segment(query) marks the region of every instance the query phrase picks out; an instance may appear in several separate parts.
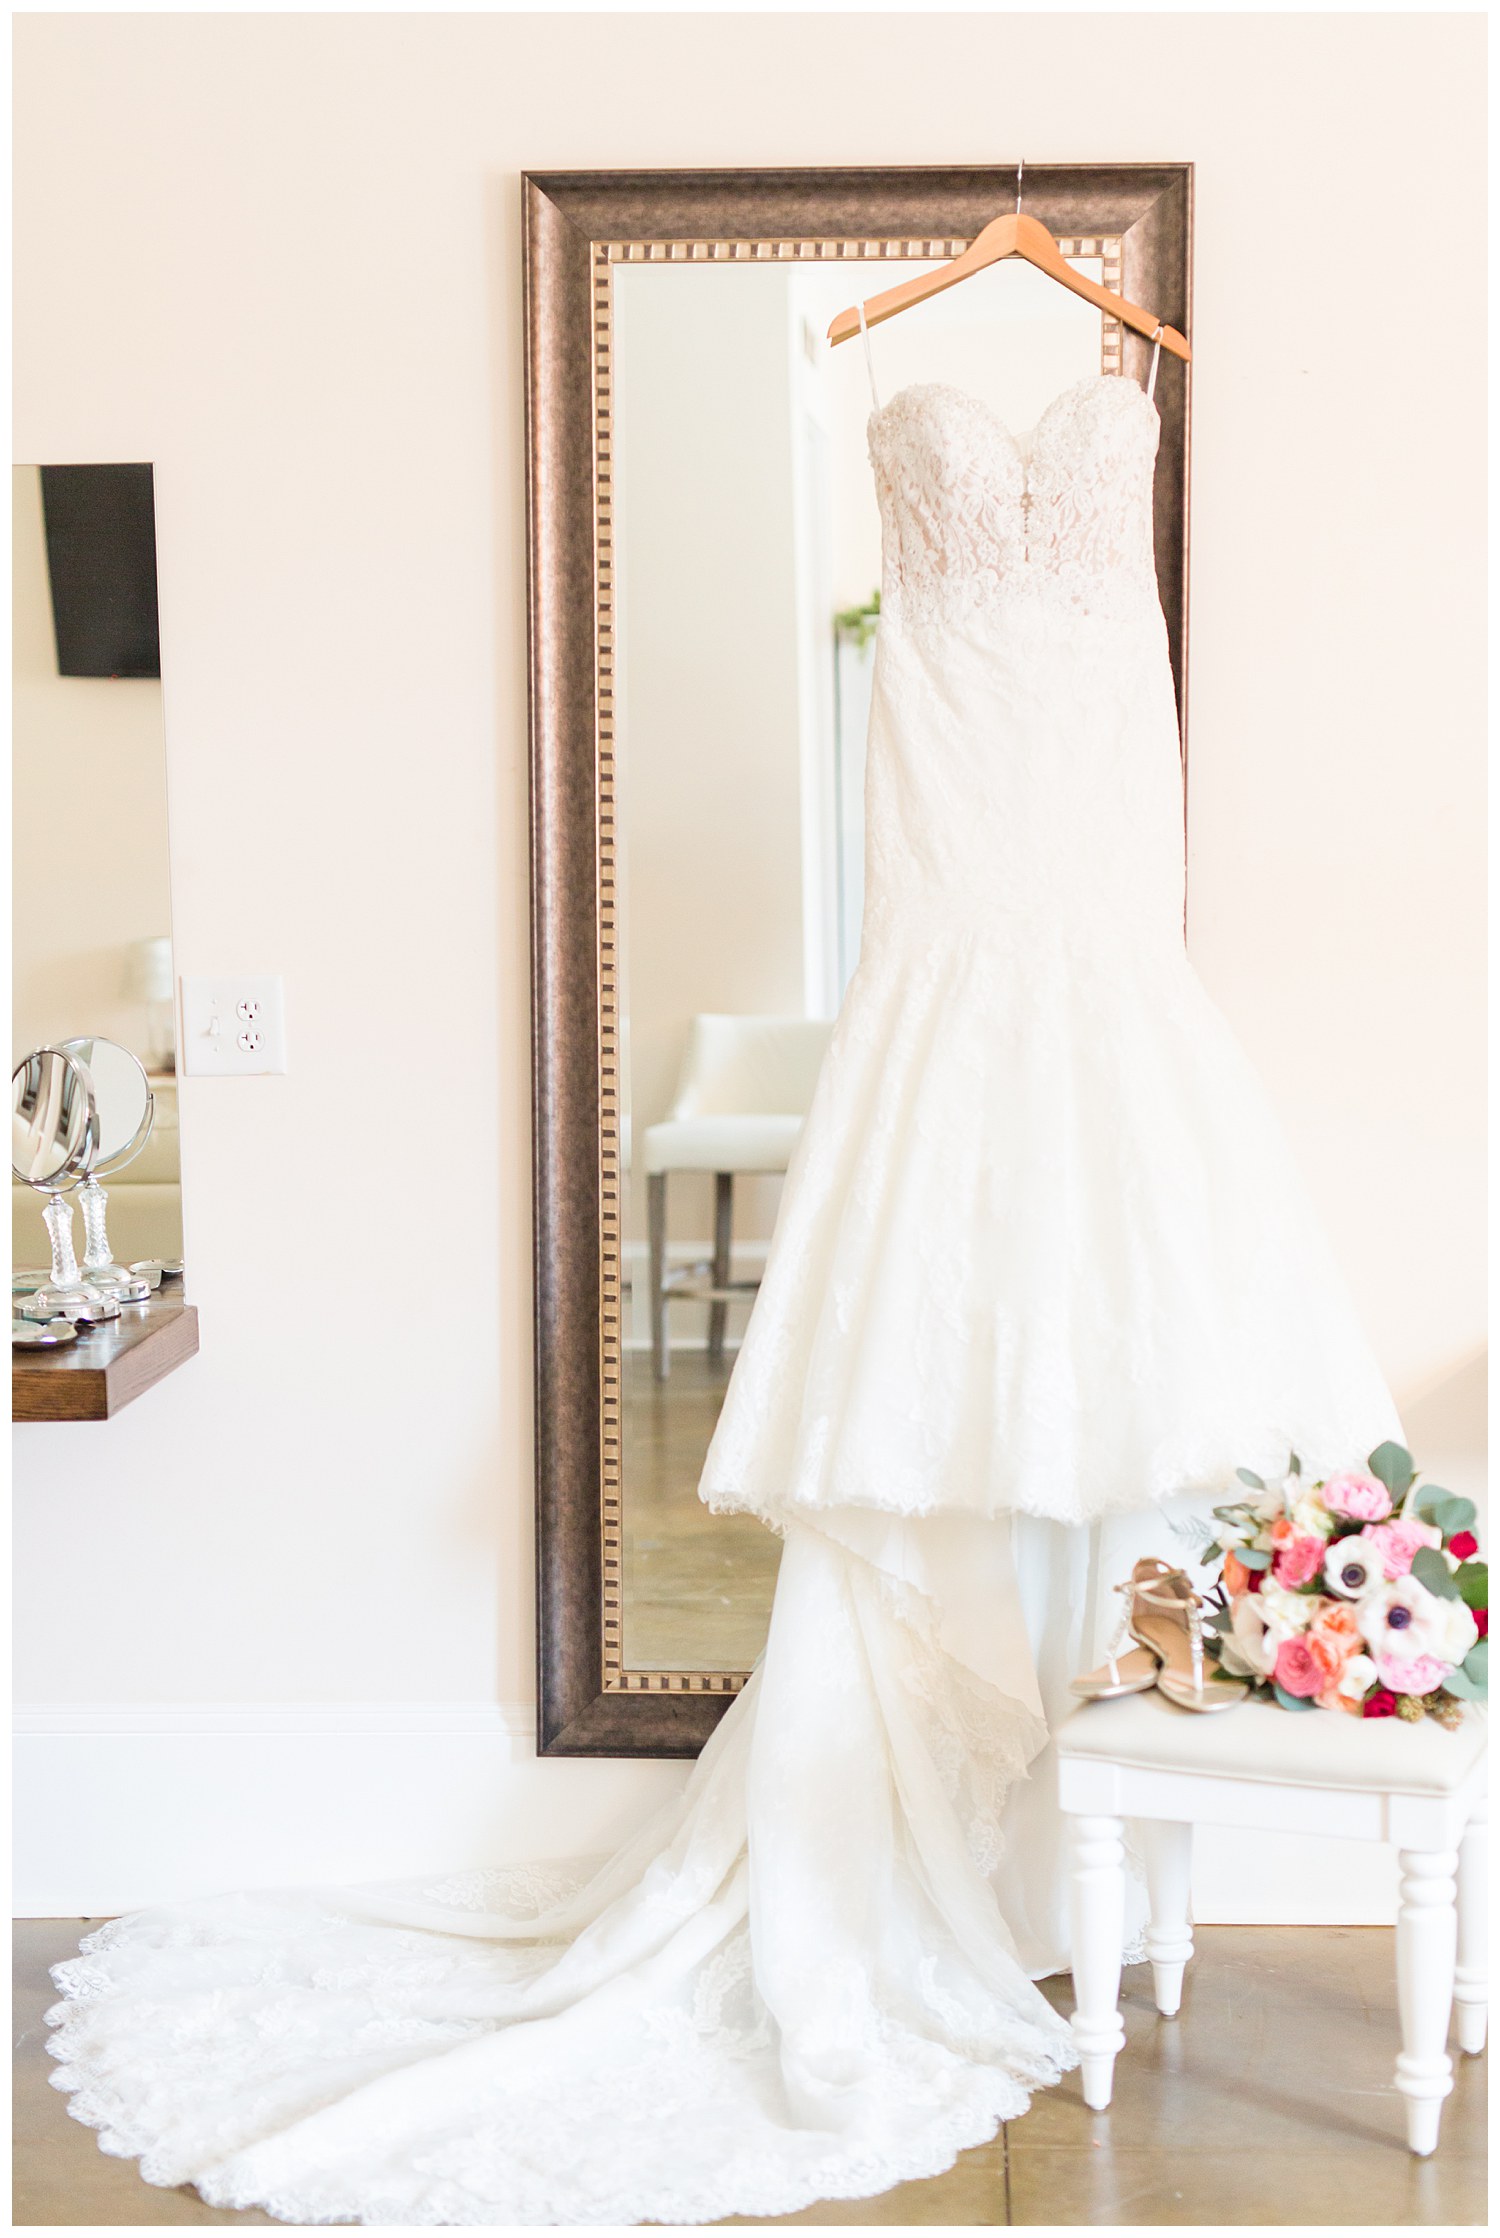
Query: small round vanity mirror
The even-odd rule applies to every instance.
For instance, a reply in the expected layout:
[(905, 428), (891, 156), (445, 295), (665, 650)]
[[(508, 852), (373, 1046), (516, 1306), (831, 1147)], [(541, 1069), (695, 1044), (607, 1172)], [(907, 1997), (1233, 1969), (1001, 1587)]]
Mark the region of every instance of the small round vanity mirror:
[(85, 1226), (84, 1279), (127, 1303), (143, 1303), (153, 1286), (139, 1274), (115, 1260), (107, 1234), (107, 1194), (100, 1180), (126, 1167), (142, 1151), (150, 1135), (154, 1116), (154, 1100), (144, 1068), (131, 1050), (102, 1037), (76, 1037), (59, 1044), (64, 1053), (85, 1067), (93, 1085), (98, 1124), (98, 1145), (80, 1194)]
[(95, 1321), (119, 1316), (119, 1297), (81, 1278), (72, 1242), (72, 1212), (61, 1193), (83, 1179), (99, 1149), (98, 1118), (92, 1081), (85, 1063), (58, 1048), (32, 1051), (13, 1071), (12, 1160), (14, 1177), (46, 1196), (45, 1221), (53, 1249), (49, 1279), (22, 1301), (24, 1319), (43, 1323), (63, 1314), (70, 1320)]
[(97, 1114), (87, 1067), (57, 1048), (32, 1051), (13, 1072), (12, 1166), (15, 1178), (43, 1192), (70, 1187), (86, 1173), (98, 1147)]

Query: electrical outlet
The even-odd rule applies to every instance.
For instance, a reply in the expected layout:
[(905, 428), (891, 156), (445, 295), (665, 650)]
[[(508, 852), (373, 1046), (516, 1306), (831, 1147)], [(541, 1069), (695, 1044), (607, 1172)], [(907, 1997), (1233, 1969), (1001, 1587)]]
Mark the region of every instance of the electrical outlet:
[(184, 1074), (231, 1076), (283, 1074), (287, 1071), (283, 986), (280, 976), (223, 975), (218, 977), (181, 978), (181, 1064)]

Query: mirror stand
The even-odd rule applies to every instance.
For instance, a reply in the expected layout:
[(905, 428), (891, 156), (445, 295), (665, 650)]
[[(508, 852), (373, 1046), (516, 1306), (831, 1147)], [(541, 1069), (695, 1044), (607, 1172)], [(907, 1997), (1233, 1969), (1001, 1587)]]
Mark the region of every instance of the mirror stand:
[(52, 1247), (50, 1280), (23, 1302), (25, 1318), (44, 1321), (60, 1316), (72, 1321), (99, 1321), (119, 1317), (121, 1300), (82, 1277), (74, 1249), (72, 1208), (59, 1190), (48, 1190), (44, 1217)]
[(79, 1191), (79, 1201), (83, 1212), (85, 1236), (85, 1254), (82, 1273), (86, 1282), (126, 1303), (144, 1302), (151, 1294), (152, 1285), (149, 1279), (114, 1260), (107, 1232), (107, 1191), (92, 1173)]

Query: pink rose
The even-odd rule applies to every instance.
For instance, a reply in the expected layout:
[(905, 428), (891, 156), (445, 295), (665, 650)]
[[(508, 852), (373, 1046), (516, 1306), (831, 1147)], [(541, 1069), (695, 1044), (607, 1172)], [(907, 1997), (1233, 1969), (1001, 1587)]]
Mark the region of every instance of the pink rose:
[(1394, 1580), (1409, 1574), (1416, 1551), (1425, 1546), (1441, 1547), (1441, 1532), (1435, 1527), (1410, 1518), (1399, 1518), (1391, 1522), (1368, 1526), (1357, 1535), (1359, 1543), (1368, 1547), (1379, 1560), (1388, 1579)]
[(1327, 1690), (1333, 1677), (1326, 1658), (1319, 1653), (1315, 1644), (1304, 1635), (1283, 1641), (1278, 1649), (1273, 1674), (1275, 1681), (1289, 1694), (1302, 1698), (1312, 1698)]
[(1430, 1656), (1422, 1655), (1408, 1661), (1386, 1655), (1377, 1659), (1377, 1673), (1382, 1685), (1398, 1695), (1420, 1696), (1436, 1691), (1447, 1677), (1450, 1668)]
[(1352, 1471), (1338, 1472), (1326, 1480), (1320, 1489), (1323, 1502), (1331, 1511), (1356, 1521), (1378, 1523), (1390, 1515), (1393, 1503), (1388, 1488), (1373, 1476)]
[(1320, 1570), (1326, 1549), (1324, 1540), (1314, 1535), (1298, 1535), (1284, 1539), (1278, 1546), (1273, 1563), (1273, 1573), (1278, 1582), (1289, 1588), (1294, 1588), (1309, 1582)]

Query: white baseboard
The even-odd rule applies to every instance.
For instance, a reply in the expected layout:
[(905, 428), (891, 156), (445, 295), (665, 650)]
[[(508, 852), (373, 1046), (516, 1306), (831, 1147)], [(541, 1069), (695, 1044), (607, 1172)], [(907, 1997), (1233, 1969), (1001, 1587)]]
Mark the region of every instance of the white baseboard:
[(16, 1711), (13, 1909), (18, 1916), (97, 1916), (239, 1887), (345, 1884), (493, 1863), (606, 1852), (681, 1786), (688, 1767), (676, 1762), (537, 1759), (532, 1708), (524, 1704), (36, 1705)]
[[(673, 1761), (537, 1759), (530, 1704), (295, 1704), (35, 1705), (16, 1710), (13, 1909), (18, 1916), (102, 1916), (238, 1887), (337, 1885), (505, 1862), (604, 1853), (682, 1786), (688, 1767)], [(1395, 1920), (1395, 1855), (1373, 1845), (1203, 1831), (1195, 1847), (1194, 1910), (1200, 1923), (1384, 1925)]]

